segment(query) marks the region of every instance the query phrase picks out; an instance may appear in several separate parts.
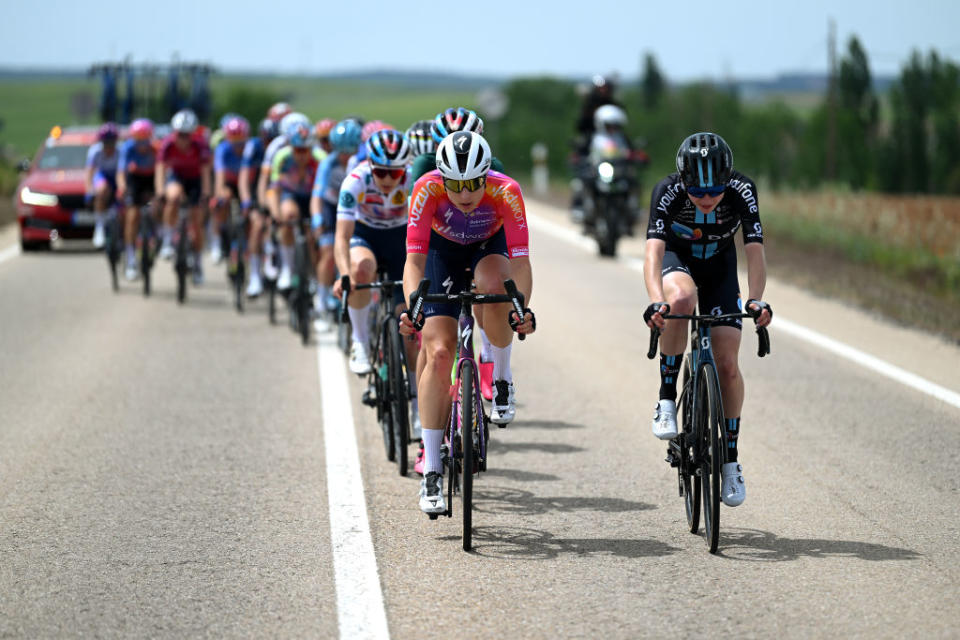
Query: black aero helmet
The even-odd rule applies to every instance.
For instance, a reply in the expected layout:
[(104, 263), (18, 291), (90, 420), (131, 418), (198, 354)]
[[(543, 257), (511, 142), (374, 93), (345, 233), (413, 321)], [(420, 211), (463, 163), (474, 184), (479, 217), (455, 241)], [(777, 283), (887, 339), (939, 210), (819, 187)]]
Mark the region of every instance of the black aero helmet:
[(733, 157), (731, 149), (720, 135), (708, 132), (700, 132), (687, 137), (679, 147), (676, 158), (676, 168), (685, 187), (712, 187), (726, 184), (732, 175), (733, 165)]

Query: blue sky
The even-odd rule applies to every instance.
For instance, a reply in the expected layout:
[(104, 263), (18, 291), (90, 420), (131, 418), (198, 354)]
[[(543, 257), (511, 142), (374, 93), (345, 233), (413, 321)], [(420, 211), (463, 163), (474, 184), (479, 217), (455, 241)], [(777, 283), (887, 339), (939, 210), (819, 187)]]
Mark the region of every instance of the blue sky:
[(473, 2), (300, 1), (258, 2), (211, 0), (144, 2), (140, 0), (4, 2), (4, 19), (0, 25), (0, 67), (84, 67), (92, 63), (132, 55), (134, 61), (167, 62), (175, 51), (181, 59), (210, 62), (225, 70), (325, 73), (377, 69), (419, 70), (506, 76), (541, 74), (573, 76), (618, 72), (623, 79), (638, 76), (642, 52), (653, 51), (670, 81), (710, 78), (763, 78), (790, 71), (823, 71), (826, 67), (827, 22), (831, 16), (836, 22), (839, 49), (842, 53), (850, 36), (856, 33), (867, 50), (874, 73), (896, 73), (913, 48), (935, 48), (947, 57), (960, 60), (960, 3), (953, 0), (840, 0), (709, 2), (694, 0), (656, 3), (606, 0), (539, 2), (489, 0)]

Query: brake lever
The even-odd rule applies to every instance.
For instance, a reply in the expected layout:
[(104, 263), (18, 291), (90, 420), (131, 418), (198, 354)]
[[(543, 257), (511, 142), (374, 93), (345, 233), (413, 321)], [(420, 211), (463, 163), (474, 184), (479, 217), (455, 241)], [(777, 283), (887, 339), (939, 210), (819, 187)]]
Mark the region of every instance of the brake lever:
[[(518, 291), (514, 281), (512, 279), (504, 280), (504, 287), (507, 294), (512, 298), (511, 303), (513, 307), (513, 312), (517, 313), (518, 322), (515, 324), (508, 319), (508, 321), (516, 332), (516, 327), (523, 322), (524, 316), (524, 297), (522, 293)], [(524, 341), (527, 335), (518, 333), (519, 340)]]

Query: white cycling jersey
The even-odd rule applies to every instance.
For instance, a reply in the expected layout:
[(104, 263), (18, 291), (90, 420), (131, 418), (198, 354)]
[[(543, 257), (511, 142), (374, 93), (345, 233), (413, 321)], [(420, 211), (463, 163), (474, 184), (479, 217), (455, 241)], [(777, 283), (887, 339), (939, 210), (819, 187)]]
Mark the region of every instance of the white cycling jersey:
[(347, 175), (341, 186), (337, 210), (337, 219), (358, 221), (374, 228), (393, 228), (407, 225), (407, 202), (409, 186), (409, 175), (392, 191), (388, 194), (383, 194), (373, 182), (372, 169), (368, 162), (363, 162)]

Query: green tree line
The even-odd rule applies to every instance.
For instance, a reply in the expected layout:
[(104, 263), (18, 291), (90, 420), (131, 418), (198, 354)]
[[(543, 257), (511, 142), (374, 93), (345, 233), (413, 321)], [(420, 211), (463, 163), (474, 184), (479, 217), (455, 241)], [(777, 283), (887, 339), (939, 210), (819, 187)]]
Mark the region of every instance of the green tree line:
[[(716, 131), (732, 145), (736, 168), (776, 188), (811, 188), (826, 184), (847, 185), (850, 189), (908, 193), (960, 193), (960, 69), (955, 62), (943, 59), (937, 52), (913, 53), (885, 95), (876, 94), (867, 55), (857, 37), (851, 37), (830, 81), (828, 92), (810, 114), (802, 114), (780, 99), (757, 104), (744, 101), (734, 86), (704, 82), (671, 87), (651, 53), (644, 56), (640, 81), (620, 88), (616, 97), (628, 111), (631, 135), (642, 139), (651, 158), (650, 176), (672, 172), (676, 149), (685, 135), (702, 130)], [(494, 124), (498, 154), (510, 168), (530, 167), (530, 146), (539, 141), (550, 146), (550, 169), (564, 176), (580, 100), (573, 82), (554, 78), (522, 78), (509, 83), (504, 90), (510, 104), (507, 114)]]

